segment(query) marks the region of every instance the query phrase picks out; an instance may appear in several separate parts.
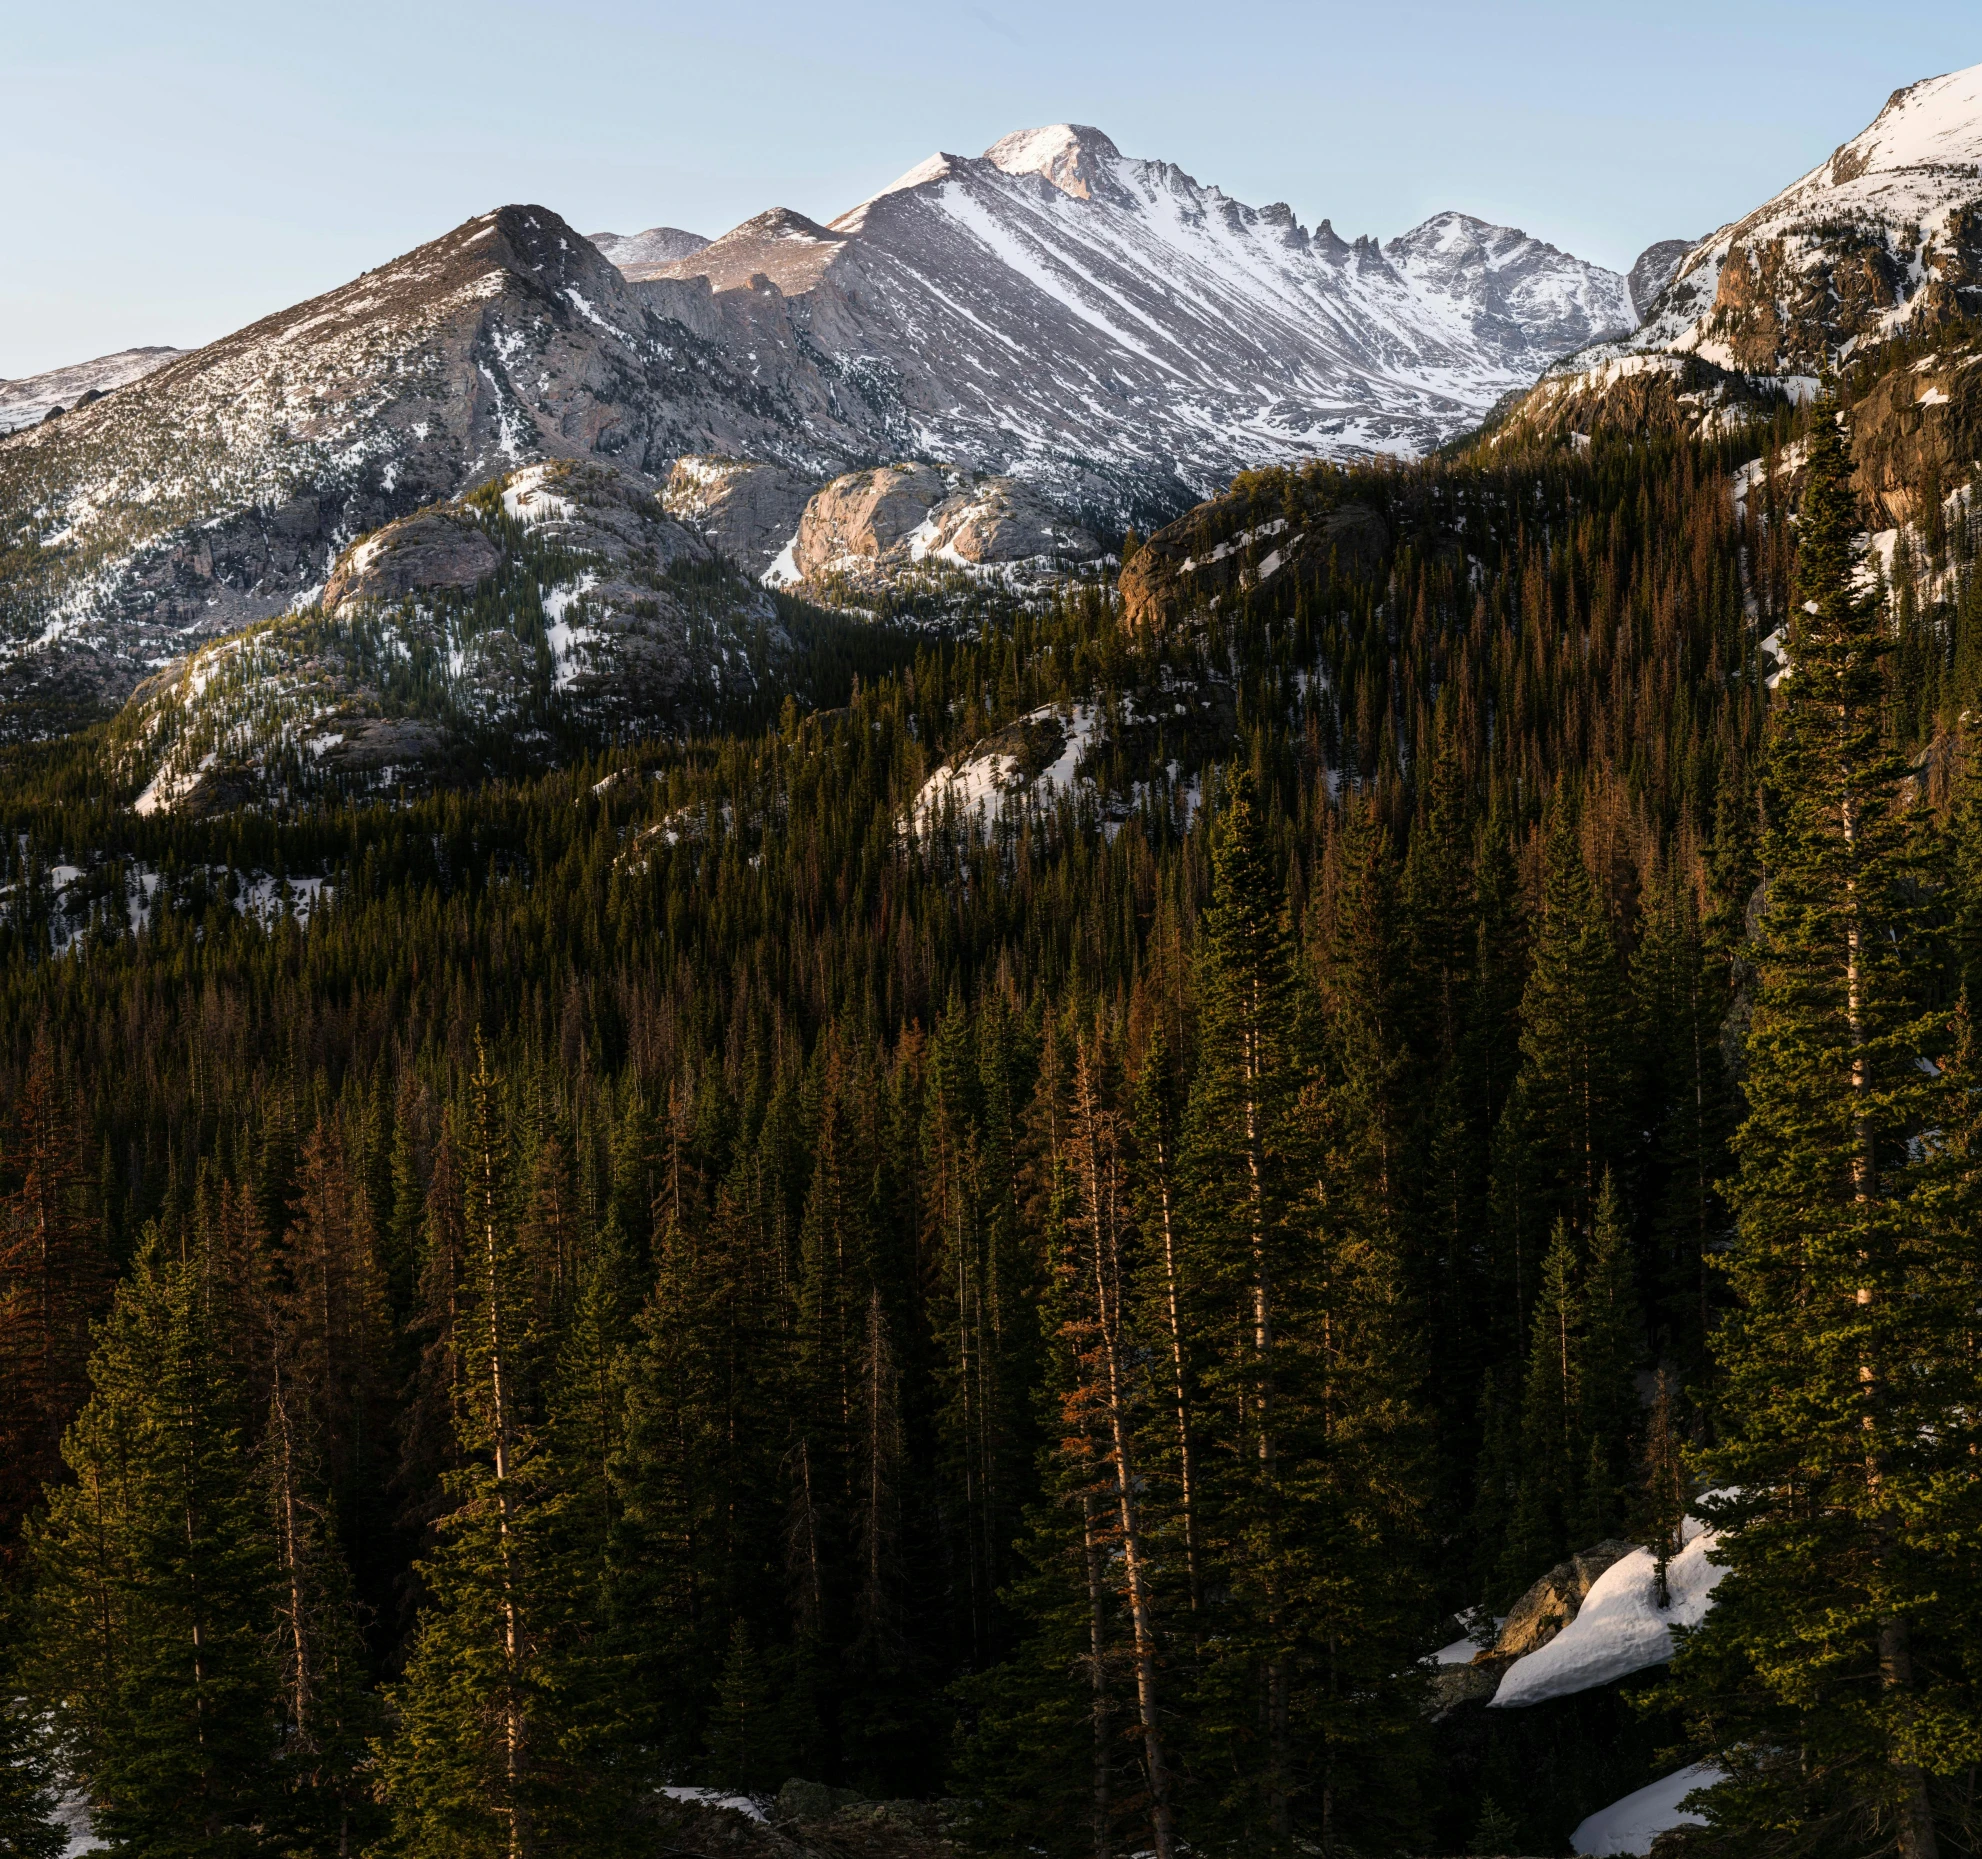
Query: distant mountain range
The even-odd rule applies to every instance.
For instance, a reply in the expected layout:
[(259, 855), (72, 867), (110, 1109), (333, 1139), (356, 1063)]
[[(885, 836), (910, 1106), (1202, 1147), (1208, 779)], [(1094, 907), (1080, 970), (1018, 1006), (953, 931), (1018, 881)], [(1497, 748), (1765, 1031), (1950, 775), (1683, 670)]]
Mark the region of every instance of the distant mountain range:
[[(1303, 228), (1285, 206), (1247, 207), (1164, 162), (1128, 160), (1099, 131), (1065, 125), (1004, 138), (979, 158), (938, 155), (825, 226), (777, 209), (708, 242), (674, 227), (586, 240), (546, 207), (505, 207), (325, 295), (188, 354), (109, 358), (16, 396), (23, 423), (62, 403), (66, 415), (0, 442), (0, 634), (17, 700), (28, 686), (59, 708), (118, 700), (144, 673), (204, 640), (297, 604), (360, 534), (533, 458), (598, 458), (659, 485), (683, 454), (772, 462), (814, 485), (850, 469), (911, 460), (1020, 481), (1099, 533), (1164, 520), (1250, 465), (1320, 454), (1415, 453), (1464, 429), (1558, 355), (1634, 323), (1626, 280), (1513, 230), (1446, 213), (1386, 245)], [(121, 371), (122, 389), (85, 405), (85, 382)]]
[[(1982, 66), (1900, 91), (1870, 127), (1780, 196), (1701, 242), (1661, 241), (1622, 276), (1506, 227), (1446, 212), (1385, 243), (1302, 226), (1287, 206), (1248, 207), (1164, 162), (1126, 158), (1099, 130), (1066, 124), (1009, 135), (977, 157), (937, 154), (827, 224), (774, 208), (709, 241), (673, 226), (585, 238), (545, 206), (504, 206), (342, 287), (191, 353), (139, 349), (1, 388), (0, 484), (0, 700), (9, 732), (49, 729), (121, 702), (143, 678), (241, 626), (310, 605), (338, 557), (371, 531), (540, 459), (608, 464), (639, 494), (670, 493), (680, 519), (751, 572), (788, 579), (814, 560), (858, 581), (930, 562), (999, 573), (1037, 540), (1057, 560), (1172, 516), (1248, 467), (1318, 457), (1422, 453), (1515, 401), (1573, 422), (1607, 381), (1667, 376), (1701, 419), (1878, 336), (1982, 301)], [(881, 490), (828, 484), (887, 464), (915, 469)]]
[(130, 349), (25, 378), (0, 381), (0, 434), (20, 429), (80, 405), (90, 404), (105, 394), (160, 367), (183, 351), (165, 345)]

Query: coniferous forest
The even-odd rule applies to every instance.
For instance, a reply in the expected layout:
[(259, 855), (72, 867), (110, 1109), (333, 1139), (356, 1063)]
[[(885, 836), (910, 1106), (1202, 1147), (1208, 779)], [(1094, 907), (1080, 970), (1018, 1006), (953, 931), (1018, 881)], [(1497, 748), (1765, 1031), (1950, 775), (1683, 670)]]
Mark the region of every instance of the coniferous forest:
[[(764, 728), (623, 746), (544, 775), (290, 811), (136, 817), (85, 737), (8, 752), (0, 953), (0, 1848), (58, 1854), (67, 1797), (120, 1855), (514, 1855), (696, 1852), (653, 1817), (666, 1786), (769, 1795), (794, 1776), (875, 1799), (941, 1802), (941, 1839), (992, 1854), (1558, 1853), (1587, 1813), (1694, 1760), (1728, 1776), (1672, 1850), (1768, 1855), (1973, 1853), (1982, 1767), (1982, 1176), (1970, 1002), (1982, 985), (1982, 591), (1967, 514), (1868, 558), (1848, 436), (1829, 400), (1733, 438), (1482, 443), (1423, 463), (1251, 474), (1225, 500), (1251, 522), (1374, 510), (1392, 543), (1131, 623), (1108, 584), (984, 609), (961, 634), (880, 619), (895, 644)], [(1430, 1654), (1503, 1615), (1552, 1564), (1618, 1537), (1676, 1556), (1694, 1506), (1720, 1530), (1716, 1603), (1670, 1665), (1521, 1711), (1443, 1700)], [(1088, 784), (981, 826), (917, 801), (939, 762), (1057, 703), (1101, 717)], [(236, 907), (273, 875), (276, 910)]]

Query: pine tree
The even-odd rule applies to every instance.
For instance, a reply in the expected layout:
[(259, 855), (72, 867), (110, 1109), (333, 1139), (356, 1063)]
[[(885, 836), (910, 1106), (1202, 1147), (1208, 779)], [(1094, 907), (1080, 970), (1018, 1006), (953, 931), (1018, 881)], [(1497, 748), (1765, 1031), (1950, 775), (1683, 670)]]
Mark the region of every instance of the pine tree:
[(1223, 1641), (1220, 1763), (1230, 1777), (1231, 1806), (1258, 1838), (1290, 1840), (1294, 1818), (1291, 1702), (1293, 1628), (1287, 1612), (1281, 1404), (1290, 1367), (1280, 1305), (1286, 1282), (1297, 1275), (1302, 1236), (1292, 1217), (1303, 1164), (1295, 1107), (1299, 1073), (1292, 1046), (1294, 983), (1280, 872), (1250, 773), (1235, 778), (1216, 841), (1211, 905), (1202, 920), (1199, 965), (1200, 1061), (1192, 1083), (1184, 1161), (1189, 1200), (1189, 1271), (1213, 1343), (1206, 1353), (1206, 1407), (1220, 1416), (1215, 1452), (1217, 1550), (1236, 1610)]
[(1575, 1515), (1574, 1534), (1583, 1544), (1614, 1536), (1624, 1523), (1639, 1414), (1637, 1373), (1643, 1350), (1633, 1259), (1613, 1176), (1607, 1172), (1600, 1186), (1582, 1296), (1584, 1328), (1579, 1373), (1578, 1418), (1586, 1459)]
[(1679, 1669), (1733, 1779), (1711, 1797), (1713, 1825), (1735, 1839), (1766, 1825), (1783, 1851), (1837, 1838), (1895, 1846), (1904, 1859), (1935, 1859), (1938, 1776), (1973, 1761), (1982, 1729), (1969, 1629), (1977, 1603), (1972, 1455), (1981, 1403), (1971, 1343), (1977, 1231), (1933, 1219), (1935, 1087), (1919, 1062), (1937, 1035), (1918, 1005), (1923, 942), (1899, 787), (1904, 764), (1883, 732), (1882, 624), (1860, 589), (1850, 455), (1831, 403), (1813, 415), (1799, 541), (1799, 596), (1769, 755), (1768, 893), (1753, 952), (1757, 992), (1748, 1043), (1747, 1116), (1737, 1139), (1736, 1240), (1728, 1265), (1735, 1305), (1717, 1334), (1722, 1440), (1706, 1459), (1713, 1481), (1741, 1493), (1720, 1503), (1727, 1577)]
[(242, 1435), (244, 1418), (211, 1333), (212, 1307), (197, 1266), (167, 1258), (154, 1227), (119, 1292), (89, 1365), (93, 1393), (63, 1442), (73, 1483), (57, 1488), (33, 1544), (37, 1572), (36, 1685), (91, 1806), (98, 1832), (118, 1847), (163, 1857), (261, 1853), (279, 1796), (277, 1677), (266, 1653), (274, 1623), (275, 1557)]
[(0, 1201), (0, 1564), (12, 1559), (18, 1528), (44, 1483), (59, 1476), (61, 1434), (84, 1398), (91, 1317), (101, 1310), (108, 1287), (109, 1263), (86, 1201), (87, 1175), (76, 1108), (62, 1078), (49, 1028), (37, 1028), (15, 1114), (10, 1160), (19, 1185)]
[(0, 1851), (24, 1859), (59, 1859), (69, 1844), (69, 1830), (56, 1820), (56, 1766), (46, 1727), (24, 1687), (28, 1617), (18, 1597), (0, 1588)]

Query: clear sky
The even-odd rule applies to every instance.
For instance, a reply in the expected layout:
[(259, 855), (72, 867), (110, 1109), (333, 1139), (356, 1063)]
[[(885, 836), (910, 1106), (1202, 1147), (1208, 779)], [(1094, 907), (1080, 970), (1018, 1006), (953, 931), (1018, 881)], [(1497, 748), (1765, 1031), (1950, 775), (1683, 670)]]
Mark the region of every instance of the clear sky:
[(1388, 237), (1447, 207), (1507, 222), (1619, 269), (1654, 238), (1697, 235), (1760, 202), (1866, 124), (1895, 86), (1982, 60), (1982, 8), (1973, 0), (1814, 4), (1799, 0), (1660, 0), (1659, 5), (1473, 0), (747, 0), (314, 0), (0, 0), (0, 379), (142, 343), (195, 345), (327, 288), (504, 201), (542, 202), (588, 232), (676, 224), (711, 235), (773, 204), (828, 219), (938, 148), (974, 155), (1007, 130), (1066, 120), (1098, 124), (1130, 155), (1159, 156), (1255, 205), (1285, 199), (1304, 222)]

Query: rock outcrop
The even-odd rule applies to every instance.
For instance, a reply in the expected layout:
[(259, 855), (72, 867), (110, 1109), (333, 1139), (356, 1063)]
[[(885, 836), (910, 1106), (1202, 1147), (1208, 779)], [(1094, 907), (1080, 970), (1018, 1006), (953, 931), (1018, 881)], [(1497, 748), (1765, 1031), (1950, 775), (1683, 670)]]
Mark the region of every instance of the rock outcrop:
[(1385, 516), (1367, 504), (1353, 501), (1292, 517), (1276, 503), (1255, 498), (1244, 479), (1225, 497), (1207, 503), (1150, 535), (1124, 565), (1119, 581), (1125, 621), (1135, 628), (1159, 627), (1192, 610), (1214, 609), (1238, 590), (1259, 587), (1293, 566), (1312, 573), (1330, 566), (1373, 573), (1387, 559), (1392, 539)]
[(675, 461), (661, 497), (669, 514), (693, 528), (752, 575), (763, 575), (794, 542), (803, 512), (818, 482), (773, 463), (708, 455), (685, 455)]
[(1582, 1603), (1600, 1576), (1638, 1546), (1621, 1539), (1608, 1539), (1570, 1557), (1549, 1570), (1526, 1590), (1502, 1623), (1495, 1640), (1469, 1663), (1440, 1666), (1432, 1679), (1434, 1712), (1442, 1715), (1467, 1702), (1491, 1700), (1507, 1668), (1518, 1659), (1549, 1643), (1575, 1619)]
[(843, 581), (858, 586), (880, 585), (916, 568), (1003, 569), (1032, 562), (1050, 570), (1100, 560), (1104, 550), (1093, 534), (1048, 502), (1033, 486), (1007, 477), (980, 478), (908, 462), (841, 476), (819, 490), (805, 505), (792, 547), (793, 576), (808, 583)]
[(108, 729), (105, 750), (114, 778), (136, 789), (140, 811), (203, 811), (300, 801), (327, 788), (342, 794), (540, 763), (615, 738), (710, 724), (781, 664), (791, 648), (773, 597), (728, 565), (710, 543), (667, 515), (645, 483), (602, 464), (554, 462), (506, 474), (472, 495), (392, 522), (339, 557), (320, 603), (200, 648), (146, 680)]
[(347, 553), (334, 567), (321, 597), (324, 610), (335, 615), (361, 602), (394, 603), (408, 594), (443, 588), (470, 590), (496, 569), (502, 555), (483, 524), (468, 511), (445, 508), (421, 512), (386, 526)]

